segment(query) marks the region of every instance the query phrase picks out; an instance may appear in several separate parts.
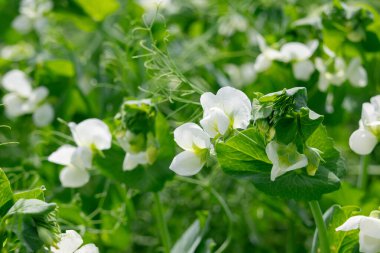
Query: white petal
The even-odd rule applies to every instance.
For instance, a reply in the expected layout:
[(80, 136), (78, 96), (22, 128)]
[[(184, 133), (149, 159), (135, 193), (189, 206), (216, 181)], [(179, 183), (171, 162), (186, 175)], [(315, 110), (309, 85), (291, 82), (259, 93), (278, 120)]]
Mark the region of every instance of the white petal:
[(49, 92), (47, 88), (42, 86), (33, 90), (29, 96), (28, 95), (27, 106), (28, 106), (27, 110), (33, 111), (36, 107), (37, 108), (40, 103), (47, 97)]
[(377, 239), (380, 240), (380, 219), (375, 218), (371, 217), (364, 217), (360, 222), (360, 231), (369, 236)]
[(207, 116), (200, 121), (200, 123), (202, 127), (208, 134), (211, 138), (213, 138), (218, 134), (224, 135), (228, 129), (230, 124), (230, 120), (224, 112), (220, 109), (216, 107), (213, 107), (209, 112)]
[(352, 59), (348, 67), (347, 71), (347, 75), (348, 79), (353, 86), (358, 87), (364, 87), (367, 85), (368, 79), (366, 70), (360, 65), (360, 60), (359, 58), (355, 58), (353, 59)]
[(86, 244), (76, 251), (74, 252), (77, 253), (99, 253), (99, 249), (93, 244)]
[(72, 155), (71, 159), (71, 163), (75, 168), (80, 169), (88, 169), (92, 167), (92, 150), (87, 147), (78, 147)]
[(352, 150), (356, 153), (360, 155), (367, 155), (371, 153), (375, 147), (377, 143), (377, 138), (370, 132), (364, 129), (358, 129), (352, 133), (349, 139), (349, 145)]
[(8, 93), (3, 97), (2, 102), (4, 104), (5, 110), (5, 114), (6, 114), (8, 118), (15, 118), (27, 113), (23, 109), (23, 105), (25, 102), (25, 100), (23, 99), (15, 93)]
[(203, 160), (194, 153), (190, 151), (184, 151), (175, 156), (169, 168), (177, 174), (183, 176), (192, 176), (198, 173), (202, 168), (205, 163)]
[(123, 170), (125, 171), (129, 171), (135, 169), (139, 164), (143, 165), (148, 163), (147, 159), (147, 155), (146, 152), (133, 153), (127, 152), (123, 163)]
[(326, 66), (322, 59), (318, 57), (315, 60), (315, 66), (318, 71), (322, 73), (326, 72)]
[(23, 34), (25, 34), (31, 31), (32, 27), (33, 21), (29, 19), (29, 18), (24, 15), (18, 15), (12, 22), (12, 27), (19, 32)]
[(186, 123), (182, 125), (175, 129), (174, 134), (174, 139), (176, 142), (182, 149), (191, 151), (194, 150), (194, 146), (195, 146), (201, 149), (208, 148), (211, 146), (210, 137), (201, 127), (194, 123)]
[(290, 42), (285, 44), (281, 47), (281, 48), (280, 52), (285, 56), (287, 61), (293, 61), (291, 60), (299, 61), (303, 61), (307, 59), (311, 56), (313, 52), (311, 51), (309, 47), (304, 44), (297, 42)]
[(34, 124), (38, 127), (42, 127), (48, 125), (53, 121), (54, 117), (54, 111), (51, 105), (47, 103), (46, 103), (41, 106), (37, 108), (33, 115), (33, 120)]
[(320, 73), (318, 83), (318, 87), (320, 91), (325, 92), (326, 92), (328, 88), (330, 83), (329, 82), (325, 76), (325, 73)]
[(380, 242), (379, 238), (373, 237), (367, 235), (361, 231), (359, 233), (359, 243), (360, 245), (359, 250), (360, 252), (369, 253), (376, 253), (380, 252)]
[(58, 249), (51, 247), (51, 251), (54, 253), (73, 253), (82, 245), (83, 241), (81, 237), (76, 231), (72, 230), (66, 230), (66, 232), (62, 234), (61, 235), (61, 239), (59, 243), (58, 241), (57, 247), (58, 245)]
[(380, 95), (376, 95), (378, 96), (375, 96), (370, 99), (371, 103), (374, 107), (376, 111), (380, 112)]
[(256, 59), (255, 62), (254, 67), (255, 71), (259, 73), (262, 72), (267, 71), (265, 70), (269, 69), (272, 64), (272, 60), (268, 58), (263, 54), (259, 54)]
[(54, 163), (61, 165), (68, 166), (71, 162), (71, 158), (76, 149), (76, 147), (69, 145), (63, 145), (54, 152), (48, 157), (48, 161)]
[(90, 177), (89, 173), (85, 170), (72, 167), (66, 167), (61, 170), (60, 175), (60, 180), (63, 187), (73, 188), (77, 188), (82, 186), (88, 183)]
[(363, 103), (362, 108), (361, 118), (362, 118), (364, 124), (366, 125), (372, 122), (373, 122), (377, 121), (380, 116), (379, 112), (376, 110), (375, 105), (377, 104), (374, 104), (366, 102), (367, 103)]
[(363, 218), (367, 218), (366, 216), (358, 215), (359, 216), (354, 216), (347, 219), (345, 223), (344, 223), (340, 226), (335, 229), (337, 231), (348, 231), (356, 229), (360, 228), (359, 227), (360, 222)]
[(24, 72), (16, 69), (8, 72), (3, 76), (2, 80), (2, 84), (4, 88), (10, 92), (14, 92), (20, 95), (20, 96), (27, 97), (31, 94), (32, 90), (30, 81)]
[(310, 79), (311, 74), (313, 73), (315, 69), (313, 63), (309, 60), (304, 60), (306, 61), (301, 61), (293, 63), (292, 67), (294, 76), (298, 80), (306, 81)]
[(252, 117), (251, 114), (252, 106), (250, 101), (246, 94), (241, 91), (231, 87), (224, 87), (218, 90), (216, 95), (218, 99), (222, 105), (222, 109), (229, 118), (233, 120), (233, 129), (245, 129), (249, 124)]
[(200, 100), (201, 105), (205, 113), (204, 114), (210, 110), (210, 109), (215, 107), (219, 107), (221, 106), (217, 97), (217, 96), (210, 92), (206, 92), (201, 95)]
[(111, 146), (112, 137), (109, 129), (107, 125), (102, 121), (98, 119), (93, 118), (85, 120), (78, 124), (73, 123), (69, 123), (70, 128), (74, 139), (78, 146), (85, 146), (90, 147), (94, 145), (98, 150), (102, 150), (109, 149)]

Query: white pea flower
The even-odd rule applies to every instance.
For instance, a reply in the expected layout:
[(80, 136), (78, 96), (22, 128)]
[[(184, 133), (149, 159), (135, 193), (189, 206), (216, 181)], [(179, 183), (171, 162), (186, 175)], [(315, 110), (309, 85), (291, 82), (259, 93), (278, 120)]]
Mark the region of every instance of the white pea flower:
[(27, 114), (33, 114), (33, 120), (36, 126), (41, 127), (45, 126), (51, 123), (54, 118), (54, 111), (51, 105), (43, 102), (47, 97), (49, 92), (47, 88), (42, 86), (32, 90), (31, 82), (24, 72), (17, 70), (11, 70), (4, 75), (2, 79), (2, 86), (9, 92), (4, 96), (2, 100), (5, 107), (5, 113), (10, 118), (15, 118)]
[(220, 89), (218, 91), (215, 95), (209, 91), (201, 95), (200, 102), (204, 111), (203, 118), (200, 122), (201, 125), (208, 134), (212, 137), (214, 137), (218, 134), (224, 135), (229, 128), (238, 129), (246, 129), (248, 126), (252, 117), (251, 114), (252, 106), (248, 97), (241, 91), (228, 86)]
[(333, 66), (333, 71), (329, 70), (329, 64), (328, 62), (324, 62), (321, 58), (316, 58), (315, 61), (315, 66), (317, 70), (318, 70), (320, 74), (318, 83), (318, 87), (321, 91), (326, 92), (330, 84), (337, 86), (341, 86), (346, 79), (347, 78), (346, 73), (347, 67), (346, 69), (346, 64), (343, 58), (339, 57), (334, 57), (332, 62)]
[(87, 119), (83, 121), (78, 124), (71, 122), (69, 124), (70, 129), (75, 142), (78, 146), (82, 146), (87, 147), (92, 150), (94, 149), (99, 150), (105, 150), (111, 148), (112, 136), (108, 127), (104, 122), (100, 120), (95, 118), (90, 118), (92, 119)]
[(349, 231), (358, 229), (360, 230), (359, 235), (359, 242), (360, 246), (359, 251), (366, 253), (375, 253), (380, 252), (380, 219), (373, 217), (368, 217), (359, 215), (355, 216), (349, 218), (346, 222), (337, 228), (336, 227), (336, 231)]
[(360, 58), (356, 57), (351, 60), (349, 65), (347, 69), (347, 77), (350, 83), (355, 87), (363, 87), (367, 86), (368, 80), (367, 73), (363, 66), (361, 66)]
[(20, 32), (24, 34), (29, 32), (33, 29), (39, 32), (43, 30), (46, 26), (48, 20), (43, 16), (47, 13), (53, 8), (53, 3), (49, 0), (22, 0), (20, 4), (20, 15), (15, 18), (12, 23), (13, 28)]
[(380, 95), (371, 98), (370, 103), (364, 103), (362, 106), (362, 112), (361, 119), (359, 123), (359, 129), (353, 132), (350, 137), (349, 142), (350, 148), (356, 153), (360, 155), (366, 155), (370, 154), (378, 143), (378, 138), (380, 135)]
[(307, 157), (303, 154), (298, 153), (296, 146), (293, 142), (287, 145), (282, 144), (275, 141), (272, 141), (266, 145), (266, 153), (269, 159), (273, 165), (271, 172), (271, 180), (274, 181), (278, 177), (286, 173), (287, 172), (305, 167), (308, 165)]
[(255, 38), (255, 40), (259, 47), (261, 52), (257, 57), (255, 61), (254, 68), (255, 69), (257, 73), (263, 72), (270, 68), (274, 60), (281, 60), (284, 58), (280, 51), (274, 49), (267, 46), (265, 40), (260, 34), (256, 33)]
[(296, 79), (305, 81), (309, 80), (311, 75), (315, 69), (314, 64), (309, 59), (317, 48), (318, 46), (318, 40), (314, 40), (306, 44), (295, 42), (290, 42), (285, 44), (281, 47), (280, 52), (282, 56), (282, 61), (287, 62), (291, 62), (292, 66), (293, 74)]
[(227, 73), (230, 78), (232, 84), (236, 87), (242, 87), (247, 85), (255, 81), (256, 79), (257, 74), (254, 65), (255, 67), (254, 63), (246, 63), (240, 66), (239, 66), (232, 64), (227, 64), (224, 68), (225, 72)]
[(171, 163), (169, 168), (177, 174), (183, 176), (191, 176), (197, 174), (202, 168), (206, 162), (207, 157), (209, 150), (211, 147), (210, 136), (200, 127), (194, 123), (186, 123), (175, 129), (174, 134), (174, 140), (184, 151), (176, 155)]
[(142, 151), (137, 153), (127, 152), (123, 163), (123, 170), (126, 171), (130, 171), (134, 169), (139, 165), (144, 165), (148, 164), (148, 159), (146, 151)]
[(24, 42), (19, 42), (19, 43), (2, 47), (0, 51), (0, 57), (6, 60), (13, 61), (19, 61), (31, 58), (35, 55), (35, 51), (33, 46), (31, 44)]
[(66, 230), (66, 232), (61, 234), (61, 238), (59, 243), (58, 241), (57, 247), (53, 247), (53, 246), (50, 248), (51, 252), (56, 253), (99, 253), (99, 249), (93, 244), (87, 244), (82, 246), (83, 242), (82, 238), (76, 231), (72, 230)]
[(69, 124), (74, 140), (78, 146), (76, 147), (69, 145), (64, 145), (59, 148), (48, 157), (48, 161), (65, 166), (60, 175), (60, 181), (64, 187), (76, 188), (85, 185), (89, 180), (90, 176), (88, 171), (92, 166), (93, 152), (108, 149), (111, 147), (112, 137), (109, 128), (105, 123), (98, 119), (87, 119), (78, 124), (71, 122)]
[(229, 37), (233, 35), (236, 32), (242, 32), (246, 31), (248, 27), (248, 23), (244, 16), (241, 15), (237, 13), (233, 13), (228, 15), (221, 18), (219, 22), (220, 22), (218, 29), (219, 34), (225, 36)]

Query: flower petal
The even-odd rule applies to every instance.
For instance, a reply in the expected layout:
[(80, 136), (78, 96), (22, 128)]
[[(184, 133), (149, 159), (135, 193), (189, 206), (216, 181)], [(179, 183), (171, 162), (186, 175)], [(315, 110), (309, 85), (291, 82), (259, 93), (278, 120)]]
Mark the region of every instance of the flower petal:
[(358, 129), (352, 133), (349, 139), (349, 145), (352, 150), (356, 153), (360, 155), (367, 155), (371, 153), (375, 147), (377, 143), (377, 138), (372, 133), (365, 129)]
[(112, 137), (109, 129), (107, 125), (102, 121), (98, 119), (93, 118), (85, 120), (78, 124), (73, 123), (69, 123), (70, 128), (74, 139), (78, 146), (85, 146), (90, 147), (93, 145), (99, 150), (109, 149), (111, 146)]
[(27, 113), (27, 112), (24, 111), (23, 106), (25, 102), (25, 100), (23, 99), (15, 93), (8, 93), (3, 97), (2, 102), (4, 104), (5, 110), (5, 114), (6, 114), (8, 118), (14, 118), (18, 117)]
[(148, 163), (147, 156), (146, 152), (133, 153), (127, 152), (123, 163), (123, 170), (125, 171), (129, 171), (135, 169), (139, 164), (143, 165)]
[(19, 70), (15, 69), (8, 72), (3, 76), (2, 80), (2, 84), (5, 89), (10, 92), (14, 92), (23, 97), (27, 97), (31, 94), (32, 90), (31, 84), (29, 79), (28, 78), (25, 73)]
[(347, 69), (347, 75), (348, 79), (353, 86), (358, 87), (364, 87), (367, 85), (368, 81), (367, 73), (365, 69), (360, 65), (360, 60), (359, 58), (355, 58), (351, 60), (349, 65)]
[(228, 129), (230, 124), (230, 120), (224, 112), (220, 109), (216, 107), (215, 107), (210, 110), (210, 111), (207, 116), (200, 121), (200, 123), (203, 129), (208, 133), (211, 138), (213, 138), (218, 134), (224, 135)]
[(72, 167), (66, 167), (61, 170), (60, 175), (60, 180), (63, 187), (72, 188), (77, 188), (82, 186), (88, 183), (90, 176), (87, 170), (80, 169)]
[(282, 46), (280, 51), (282, 55), (284, 55), (285, 62), (286, 61), (294, 61), (292, 60), (299, 61), (303, 61), (309, 58), (312, 54), (313, 53), (308, 46), (299, 42), (290, 42), (288, 43), (287, 43)]
[(209, 148), (211, 144), (209, 135), (200, 127), (197, 124), (193, 123), (186, 123), (176, 128), (174, 132), (174, 139), (179, 146), (184, 150), (193, 151), (195, 146), (200, 149)]
[(357, 215), (359, 216), (353, 216), (346, 220), (347, 221), (340, 226), (335, 229), (337, 231), (348, 231), (356, 229), (360, 228), (359, 227), (360, 222), (363, 218), (367, 218), (368, 217), (361, 215)]
[(378, 253), (380, 250), (380, 242), (379, 238), (375, 237), (372, 237), (367, 235), (361, 231), (359, 233), (359, 250), (360, 252), (369, 253)]
[(257, 56), (257, 57), (254, 64), (254, 70), (259, 73), (262, 72), (267, 71), (265, 70), (269, 69), (272, 64), (272, 60), (267, 57), (262, 53)]
[(306, 60), (304, 61), (300, 61), (293, 63), (292, 68), (294, 76), (297, 80), (300, 80), (305, 81), (309, 80), (311, 75), (314, 71), (315, 69), (313, 64), (310, 60)]
[(77, 253), (99, 253), (99, 249), (93, 244), (86, 244), (76, 251), (74, 252)]
[(201, 170), (205, 163), (201, 158), (194, 153), (190, 151), (184, 151), (175, 156), (169, 168), (177, 174), (183, 176), (192, 176), (196, 174)]
[(76, 231), (72, 230), (66, 230), (66, 232), (62, 234), (61, 233), (61, 238), (60, 242), (57, 243), (58, 249), (57, 248), (51, 247), (51, 251), (54, 253), (73, 253), (82, 245), (83, 241), (81, 237)]
[(71, 158), (74, 153), (76, 149), (76, 147), (69, 145), (63, 145), (54, 152), (48, 157), (48, 161), (54, 163), (61, 165), (68, 166), (70, 163), (71, 165)]
[(246, 94), (239, 90), (231, 87), (226, 87), (220, 88), (216, 95), (218, 99), (222, 105), (222, 109), (229, 118), (233, 120), (233, 128), (235, 129), (239, 128), (240, 129), (245, 129), (249, 124), (252, 117), (251, 114), (252, 106), (250, 101)]
[(360, 231), (369, 236), (375, 238), (379, 240), (380, 238), (380, 219), (375, 218), (371, 217), (366, 217), (362, 219), (361, 219), (359, 227), (360, 229)]
[(87, 147), (77, 147), (71, 158), (71, 163), (75, 168), (80, 169), (88, 169), (92, 167), (92, 157), (93, 155), (91, 149), (90, 149)]
[(33, 115), (33, 120), (34, 124), (38, 127), (42, 127), (48, 125), (53, 121), (54, 117), (54, 111), (51, 105), (47, 103), (45, 103), (36, 110)]

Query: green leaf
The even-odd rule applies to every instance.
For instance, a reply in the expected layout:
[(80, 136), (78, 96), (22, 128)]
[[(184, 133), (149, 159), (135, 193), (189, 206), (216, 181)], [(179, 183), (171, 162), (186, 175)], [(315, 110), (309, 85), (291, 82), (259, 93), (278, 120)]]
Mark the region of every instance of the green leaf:
[(35, 222), (31, 216), (19, 215), (17, 215), (11, 220), (10, 225), (10, 229), (16, 234), (18, 239), (21, 241), (23, 246), (27, 249), (27, 252), (37, 252), (43, 246), (43, 242), (41, 240), (38, 235), (37, 229), (35, 225)]
[(106, 0), (108, 1), (100, 0), (76, 0), (76, 1), (82, 8), (93, 20), (98, 22), (102, 21), (108, 16), (118, 10), (119, 6), (119, 4), (117, 0)]
[(29, 190), (18, 192), (16, 192), (13, 196), (14, 201), (16, 201), (20, 199), (38, 199), (44, 201), (44, 194), (45, 188), (43, 185), (42, 187), (36, 188)]
[(12, 207), (9, 211), (8, 210), (7, 216), (11, 216), (17, 214), (21, 214), (34, 216), (38, 216), (47, 214), (51, 212), (57, 208), (55, 207), (57, 207), (55, 203), (47, 203), (43, 201), (36, 199), (19, 199)]
[(0, 217), (4, 215), (12, 205), (13, 203), (13, 194), (12, 190), (10, 186), (10, 183), (7, 177), (2, 169), (0, 169)]
[(50, 71), (59, 76), (72, 77), (74, 76), (75, 72), (74, 66), (73, 66), (72, 62), (69, 61), (64, 59), (55, 59), (53, 60), (49, 60), (45, 62), (44, 63), (46, 68)]
[(256, 187), (260, 190), (270, 195), (289, 199), (306, 200), (315, 200), (320, 198), (323, 194), (338, 190), (340, 186), (340, 179), (335, 175), (342, 175), (344, 170), (344, 165), (340, 157), (340, 153), (334, 148), (332, 140), (328, 137), (324, 127), (320, 126), (307, 140), (307, 145), (322, 151), (321, 156), (323, 160), (314, 176), (309, 176), (304, 168), (299, 170), (289, 172), (279, 177), (274, 181), (270, 181), (270, 176), (272, 165), (265, 152), (265, 142), (255, 128), (248, 129), (234, 136), (225, 142), (216, 144), (216, 151), (218, 160), (224, 172), (237, 176), (249, 176)]
[[(208, 229), (208, 225), (207, 216), (205, 217), (201, 217), (193, 222), (191, 226), (186, 230), (175, 244), (171, 250), (171, 253), (182, 253), (184, 252), (189, 253), (193, 253), (195, 252), (202, 241), (203, 237), (207, 231)], [(202, 214), (203, 216), (206, 214)]]
[(326, 225), (328, 236), (330, 242), (331, 252), (336, 253), (353, 252), (356, 247), (357, 247), (359, 239), (358, 238), (358, 230), (346, 231), (348, 232), (340, 231), (335, 231), (336, 228), (343, 224), (346, 220), (360, 211), (360, 208), (355, 206), (346, 206), (342, 207), (338, 205), (334, 205), (328, 209), (324, 214), (324, 218)]

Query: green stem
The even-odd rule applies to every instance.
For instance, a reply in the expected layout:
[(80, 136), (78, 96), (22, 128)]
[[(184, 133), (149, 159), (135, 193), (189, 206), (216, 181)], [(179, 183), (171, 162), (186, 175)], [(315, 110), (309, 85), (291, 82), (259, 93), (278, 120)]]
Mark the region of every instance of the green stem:
[(159, 193), (155, 192), (154, 195), (154, 199), (156, 207), (156, 217), (157, 223), (165, 253), (170, 253), (171, 243), (170, 237), (165, 219), (164, 215), (163, 208), (160, 198)]
[(314, 200), (309, 202), (310, 207), (315, 221), (318, 233), (318, 240), (320, 248), (320, 253), (330, 253), (330, 248), (328, 239), (326, 226), (322, 215), (322, 212), (319, 205), (318, 201)]
[(360, 189), (365, 190), (367, 186), (368, 176), (368, 175), (369, 155), (362, 155), (360, 161), (360, 168), (358, 177), (357, 186)]

